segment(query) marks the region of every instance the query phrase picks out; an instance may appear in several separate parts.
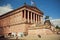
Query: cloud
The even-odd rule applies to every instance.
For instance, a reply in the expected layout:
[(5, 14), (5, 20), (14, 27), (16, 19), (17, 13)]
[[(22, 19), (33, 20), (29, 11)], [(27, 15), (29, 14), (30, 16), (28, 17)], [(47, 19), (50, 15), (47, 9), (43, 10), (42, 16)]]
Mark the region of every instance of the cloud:
[(60, 19), (54, 19), (50, 21), (52, 22), (51, 23), (56, 26), (56, 25), (60, 26)]
[(1, 6), (0, 7), (0, 15), (2, 15), (8, 12), (13, 10), (11, 5), (9, 4)]

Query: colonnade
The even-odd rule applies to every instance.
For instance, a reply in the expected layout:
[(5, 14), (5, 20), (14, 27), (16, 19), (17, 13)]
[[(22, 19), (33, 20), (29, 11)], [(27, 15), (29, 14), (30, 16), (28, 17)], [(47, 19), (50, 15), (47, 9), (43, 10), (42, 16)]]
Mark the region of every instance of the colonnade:
[(41, 16), (40, 15), (27, 10), (23, 10), (23, 16), (22, 14), (23, 18), (25, 18), (29, 24), (29, 22), (32, 23), (37, 23), (41, 21)]

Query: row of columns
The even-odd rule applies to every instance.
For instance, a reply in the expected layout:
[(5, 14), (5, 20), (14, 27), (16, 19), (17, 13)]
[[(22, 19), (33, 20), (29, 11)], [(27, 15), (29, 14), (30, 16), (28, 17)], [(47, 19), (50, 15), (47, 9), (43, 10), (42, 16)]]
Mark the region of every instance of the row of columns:
[[(31, 12), (31, 16), (30, 14), (31, 20), (29, 17), (30, 12), (29, 14), (30, 11), (27, 10), (27, 13), (26, 10), (23, 10), (23, 16), (26, 20), (26, 15), (27, 17), (28, 24), (29, 22), (33, 23), (37, 23), (41, 21), (40, 15), (36, 14)], [(29, 13), (28, 14), (28, 15), (25, 14)]]

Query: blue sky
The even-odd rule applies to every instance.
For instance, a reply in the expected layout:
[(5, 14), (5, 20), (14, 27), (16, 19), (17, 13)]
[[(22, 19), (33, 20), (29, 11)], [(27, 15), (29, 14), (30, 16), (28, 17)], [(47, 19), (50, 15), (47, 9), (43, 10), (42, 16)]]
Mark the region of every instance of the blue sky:
[[(44, 15), (47, 15), (55, 19), (60, 18), (60, 0), (32, 0), (35, 1), (37, 7), (42, 11), (43, 11)], [(25, 2), (29, 5), (31, 5), (31, 0), (0, 0), (0, 6), (1, 6), (9, 4), (13, 7), (11, 8), (14, 9), (18, 8), (24, 4)]]

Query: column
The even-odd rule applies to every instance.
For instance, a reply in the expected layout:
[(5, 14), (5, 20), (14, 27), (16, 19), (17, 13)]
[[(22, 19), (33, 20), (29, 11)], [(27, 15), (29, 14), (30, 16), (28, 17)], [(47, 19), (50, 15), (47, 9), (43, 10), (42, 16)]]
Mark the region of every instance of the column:
[(43, 25), (43, 17), (40, 17), (40, 20)]
[(32, 22), (32, 11), (31, 13), (31, 24)]
[(38, 22), (38, 13), (37, 15), (37, 24)]
[(26, 10), (24, 10), (24, 19), (26, 19)]
[(37, 22), (37, 13), (36, 15), (36, 24)]
[(28, 24), (29, 22), (29, 10), (28, 13), (28, 19), (27, 17), (28, 20)]
[(33, 16), (34, 24), (35, 22), (35, 12)]
[(36, 22), (36, 13), (35, 15), (35, 24)]

